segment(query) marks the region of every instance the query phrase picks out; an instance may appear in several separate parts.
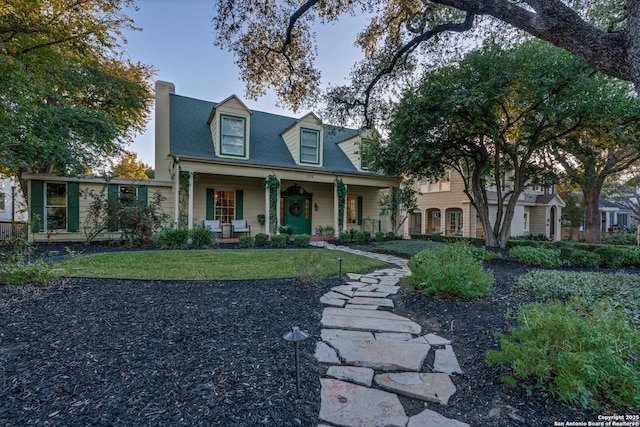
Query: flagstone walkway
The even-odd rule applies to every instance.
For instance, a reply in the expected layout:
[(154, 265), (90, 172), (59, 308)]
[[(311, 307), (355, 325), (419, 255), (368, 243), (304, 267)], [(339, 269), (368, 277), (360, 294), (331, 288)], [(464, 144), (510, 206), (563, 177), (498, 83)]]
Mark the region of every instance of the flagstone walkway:
[[(341, 246), (326, 245), (327, 248), (358, 254), (381, 260), (399, 267), (382, 269), (366, 275), (348, 274), (349, 281), (333, 288), (320, 299), (327, 306), (323, 311), (321, 338), (316, 347), (315, 356), (320, 363), (328, 365), (326, 377), (321, 379), (321, 407), (319, 417), (322, 423), (318, 427), (340, 426), (351, 427), (397, 426), (402, 427), (462, 427), (468, 424), (444, 417), (436, 411), (427, 409), (416, 415), (408, 417), (397, 395), (402, 395), (441, 405), (447, 405), (449, 399), (456, 391), (451, 375), (461, 371), (450, 341), (436, 335), (423, 332), (421, 326), (411, 320), (393, 313), (394, 304), (390, 297), (398, 292), (400, 279), (410, 273), (405, 259), (387, 255), (365, 252)], [(425, 360), (433, 360), (433, 367), (425, 367)], [(434, 358), (428, 358), (432, 351)]]

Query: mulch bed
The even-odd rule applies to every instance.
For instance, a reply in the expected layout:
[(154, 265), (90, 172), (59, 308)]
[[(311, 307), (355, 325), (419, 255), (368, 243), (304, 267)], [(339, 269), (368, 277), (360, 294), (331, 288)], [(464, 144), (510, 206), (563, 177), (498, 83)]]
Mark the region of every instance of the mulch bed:
[[(0, 425), (102, 425), (317, 426), (320, 406), (320, 378), (327, 368), (316, 363), (313, 352), (320, 335), (321, 296), (339, 280), (332, 277), (317, 285), (304, 284), (295, 279), (240, 281), (151, 281), (90, 279), (68, 279), (47, 287), (0, 287)], [(422, 325), (424, 330), (451, 339), (464, 374), (452, 378), (458, 390), (447, 406), (429, 405), (431, 409), (474, 426), (545, 426), (564, 421), (597, 421), (597, 414), (613, 414), (614, 407), (598, 411), (570, 408), (535, 390), (530, 396), (523, 388), (512, 389), (499, 382), (506, 369), (486, 366), (483, 352), (498, 345), (492, 333), (509, 328), (504, 313), (534, 299), (528, 294), (509, 291), (516, 278), (528, 269), (513, 261), (503, 259), (489, 262), (496, 276), (495, 293), (489, 298), (473, 301), (446, 299), (437, 300), (404, 290), (395, 297), (395, 313), (409, 317)], [(301, 390), (296, 394), (293, 345), (282, 338), (295, 325), (312, 335), (300, 344)], [(421, 401), (401, 399), (411, 416), (425, 408)]]

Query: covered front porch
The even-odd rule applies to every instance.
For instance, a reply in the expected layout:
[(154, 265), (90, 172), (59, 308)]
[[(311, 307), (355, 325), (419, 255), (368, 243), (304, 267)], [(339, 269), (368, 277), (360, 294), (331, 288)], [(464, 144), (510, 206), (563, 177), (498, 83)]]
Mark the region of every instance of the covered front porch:
[[(238, 237), (231, 232), (231, 228), (225, 225), (239, 219), (246, 220), (253, 236), (258, 233), (277, 234), (286, 226), (294, 234), (315, 234), (317, 230), (329, 227), (336, 231), (355, 229), (361, 230), (379, 226), (380, 210), (378, 203), (381, 191), (398, 184), (388, 177), (339, 175), (317, 171), (268, 170), (264, 168), (233, 165), (215, 165), (181, 161), (176, 168), (174, 189), (175, 193), (174, 224), (190, 228), (203, 224), (204, 220), (219, 220), (223, 227), (222, 239)], [(276, 185), (275, 191), (269, 189), (270, 182)]]

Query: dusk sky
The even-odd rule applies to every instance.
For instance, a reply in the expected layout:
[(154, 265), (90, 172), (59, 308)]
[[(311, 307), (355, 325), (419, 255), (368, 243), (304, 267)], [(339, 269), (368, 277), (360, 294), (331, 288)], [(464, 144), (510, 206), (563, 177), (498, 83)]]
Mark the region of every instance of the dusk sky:
[[(215, 5), (213, 0), (138, 0), (139, 11), (131, 11), (129, 14), (143, 31), (126, 33), (128, 43), (126, 48), (132, 60), (153, 65), (157, 71), (154, 80), (170, 81), (175, 84), (177, 94), (215, 102), (223, 100), (233, 94), (238, 95), (250, 109), (300, 117), (309, 111), (293, 112), (276, 107), (276, 99), (271, 93), (256, 102), (245, 98), (245, 86), (239, 79), (239, 74), (232, 55), (213, 45), (214, 38), (212, 21)], [(357, 34), (365, 24), (364, 18), (346, 16), (337, 23), (317, 28), (318, 50), (317, 64), (322, 72), (322, 83), (343, 84), (348, 75), (352, 65), (363, 56), (353, 43)], [(145, 132), (138, 136), (127, 149), (138, 153), (138, 158), (146, 164), (154, 165), (154, 123), (153, 114)]]

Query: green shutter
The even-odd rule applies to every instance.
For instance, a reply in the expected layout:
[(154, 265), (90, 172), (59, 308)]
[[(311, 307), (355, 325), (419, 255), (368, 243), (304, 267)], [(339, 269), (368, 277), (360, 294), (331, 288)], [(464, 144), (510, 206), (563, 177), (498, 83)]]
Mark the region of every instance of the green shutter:
[(116, 219), (114, 215), (117, 208), (117, 203), (119, 195), (119, 186), (115, 184), (109, 184), (108, 186), (107, 203), (108, 201), (107, 212), (109, 217), (108, 220), (108, 231), (112, 232), (117, 231)]
[(243, 208), (243, 190), (236, 190), (235, 218), (238, 219), (244, 219)]
[(31, 222), (32, 232), (36, 233), (44, 230), (45, 211), (44, 207), (44, 181), (36, 180), (32, 180), (31, 183), (30, 195), (31, 201), (30, 206), (31, 204), (30, 218)]
[(363, 198), (359, 196), (357, 198), (357, 224), (362, 226), (363, 222)]
[(80, 199), (79, 188), (79, 182), (69, 182), (67, 185), (67, 231), (71, 232), (75, 232), (79, 231), (80, 216), (79, 197)]
[(206, 191), (206, 220), (214, 220), (215, 218), (215, 190), (212, 188), (207, 188)]
[(146, 186), (139, 186), (137, 192), (137, 196), (139, 201), (143, 202), (144, 206), (148, 204), (148, 187)]

